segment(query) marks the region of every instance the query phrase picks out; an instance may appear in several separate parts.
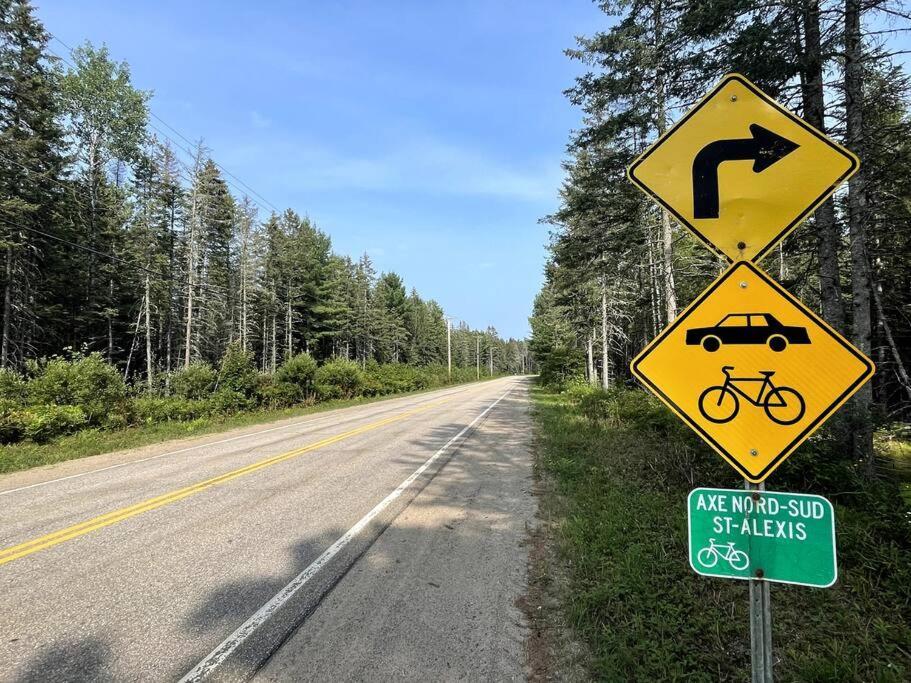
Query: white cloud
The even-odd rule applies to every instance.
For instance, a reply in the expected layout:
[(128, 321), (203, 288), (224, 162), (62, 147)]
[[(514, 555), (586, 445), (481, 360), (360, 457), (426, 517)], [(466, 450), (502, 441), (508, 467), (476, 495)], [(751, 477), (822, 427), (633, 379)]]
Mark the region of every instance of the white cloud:
[(553, 202), (563, 177), (559, 159), (537, 160), (531, 163), (506, 162), (492, 158), (482, 151), (429, 136), (412, 135), (404, 140), (388, 139), (381, 142), (381, 148), (349, 155), (321, 144), (311, 143), (283, 144), (280, 149), (272, 149), (270, 145), (234, 149), (228, 156), (249, 163), (255, 155), (272, 170), (281, 174), (281, 180), (275, 179), (290, 189), (309, 191), (332, 190), (362, 190), (494, 197), (529, 202)]

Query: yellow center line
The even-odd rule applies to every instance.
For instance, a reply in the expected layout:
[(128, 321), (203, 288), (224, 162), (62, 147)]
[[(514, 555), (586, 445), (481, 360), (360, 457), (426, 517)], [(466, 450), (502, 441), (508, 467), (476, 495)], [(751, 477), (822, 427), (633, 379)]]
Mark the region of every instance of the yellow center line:
[(212, 487), (358, 435), (404, 419), (450, 401), (456, 397), (451, 396), (393, 416), (349, 430), (302, 447), (248, 465), (217, 476), (99, 516), (34, 539), (0, 550), (0, 565), (13, 561), (133, 517), (178, 501)]

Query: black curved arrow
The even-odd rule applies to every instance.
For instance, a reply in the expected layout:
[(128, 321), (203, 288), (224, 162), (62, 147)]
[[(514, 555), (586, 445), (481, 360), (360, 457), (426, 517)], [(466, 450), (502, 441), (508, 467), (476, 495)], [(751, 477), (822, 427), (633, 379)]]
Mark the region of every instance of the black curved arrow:
[(719, 217), (718, 167), (722, 162), (737, 160), (753, 160), (753, 173), (760, 173), (799, 147), (797, 143), (782, 137), (757, 124), (751, 124), (749, 128), (753, 138), (720, 140), (707, 144), (695, 157), (692, 169), (694, 205), (694, 219), (710, 219)]

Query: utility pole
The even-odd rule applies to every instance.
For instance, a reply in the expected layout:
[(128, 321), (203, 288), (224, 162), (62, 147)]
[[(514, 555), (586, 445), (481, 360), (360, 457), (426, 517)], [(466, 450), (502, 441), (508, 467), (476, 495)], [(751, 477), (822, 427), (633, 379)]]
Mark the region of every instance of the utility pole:
[(447, 317), (447, 352), (448, 374), (449, 380), (451, 383), (452, 375), (451, 350), (451, 319)]
[(493, 374), (493, 344), (492, 341), (489, 350), (489, 363), (490, 375), (492, 378)]
[(476, 339), (476, 355), (477, 375), (477, 379), (480, 380), (480, 333), (478, 333)]

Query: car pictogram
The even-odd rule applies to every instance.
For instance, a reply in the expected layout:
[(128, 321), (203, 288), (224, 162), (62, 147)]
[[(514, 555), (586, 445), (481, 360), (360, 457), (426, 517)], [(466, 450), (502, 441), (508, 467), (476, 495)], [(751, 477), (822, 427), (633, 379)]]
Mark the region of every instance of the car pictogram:
[(689, 329), (686, 333), (686, 345), (701, 345), (706, 351), (715, 352), (724, 344), (735, 345), (768, 345), (772, 351), (781, 352), (790, 344), (809, 344), (810, 340), (806, 328), (801, 326), (786, 326), (769, 313), (733, 313), (726, 316), (714, 326)]

